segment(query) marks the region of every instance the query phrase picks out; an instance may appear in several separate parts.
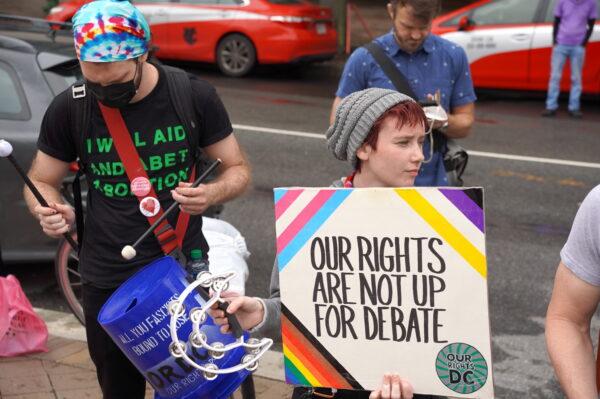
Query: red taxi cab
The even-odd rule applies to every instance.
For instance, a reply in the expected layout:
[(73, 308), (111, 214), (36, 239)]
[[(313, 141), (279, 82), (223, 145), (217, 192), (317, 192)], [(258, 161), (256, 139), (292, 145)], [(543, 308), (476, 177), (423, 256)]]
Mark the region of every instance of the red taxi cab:
[[(482, 0), (465, 7), (436, 18), (433, 23), (432, 32), (461, 45), (467, 53), (475, 86), (479, 88), (522, 90), (547, 90), (550, 71), (554, 9), (558, 0)], [(586, 56), (583, 73), (583, 92), (589, 94), (600, 94), (600, 22), (597, 21), (593, 32), (586, 49)], [(561, 87), (564, 91), (569, 89), (570, 73), (567, 66), (564, 71)], [(600, 12), (600, 0), (597, 5)]]
[[(132, 0), (146, 17), (151, 28), (157, 57), (164, 59), (194, 61), (216, 63), (224, 74), (237, 77), (247, 74), (256, 64), (291, 63), (321, 61), (332, 58), (336, 54), (337, 39), (331, 8), (314, 5), (307, 0)], [(47, 19), (62, 22), (69, 21), (80, 7), (91, 0), (67, 0), (50, 10)]]

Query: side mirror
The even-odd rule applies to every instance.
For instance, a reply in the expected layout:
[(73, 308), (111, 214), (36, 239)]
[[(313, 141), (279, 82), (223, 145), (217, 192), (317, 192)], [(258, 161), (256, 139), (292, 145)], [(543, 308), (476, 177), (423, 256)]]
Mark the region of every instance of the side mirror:
[(458, 30), (461, 31), (468, 31), (472, 29), (474, 25), (474, 22), (466, 15), (462, 17), (461, 18), (458, 23)]

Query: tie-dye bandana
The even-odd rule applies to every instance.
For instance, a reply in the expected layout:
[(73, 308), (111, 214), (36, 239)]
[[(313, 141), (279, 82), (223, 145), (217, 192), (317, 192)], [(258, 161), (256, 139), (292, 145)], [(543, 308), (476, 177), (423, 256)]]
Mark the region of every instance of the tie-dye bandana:
[(139, 57), (147, 52), (150, 39), (150, 29), (144, 17), (139, 10), (128, 1), (118, 0), (96, 0), (85, 5), (73, 16), (73, 28), (75, 48), (78, 57), (81, 61), (98, 62), (115, 62)]

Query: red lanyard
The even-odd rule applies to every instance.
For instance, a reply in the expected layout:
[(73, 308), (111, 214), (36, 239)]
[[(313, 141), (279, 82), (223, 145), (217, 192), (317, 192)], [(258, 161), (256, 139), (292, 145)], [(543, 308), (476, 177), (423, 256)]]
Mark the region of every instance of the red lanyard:
[(345, 178), (343, 180), (343, 187), (346, 188), (352, 188), (354, 187), (354, 183), (353, 183), (355, 176), (357, 172), (355, 170), (354, 172)]
[[(142, 164), (138, 153), (134, 145), (127, 127), (120, 112), (117, 108), (113, 108), (107, 107), (98, 102), (102, 115), (113, 141), (115, 148), (119, 157), (123, 163), (124, 168), (131, 183), (136, 178), (144, 178), (149, 181), (148, 176)], [(169, 254), (177, 248), (181, 249), (183, 244), (183, 240), (188, 227), (190, 215), (184, 211), (179, 213), (175, 231), (165, 218), (153, 231), (165, 255)], [(151, 184), (150, 189), (146, 195), (139, 195), (135, 193), (140, 203), (146, 198), (150, 197), (159, 200)], [(153, 216), (146, 216), (151, 226), (163, 213), (162, 208), (159, 208), (157, 213)], [(195, 177), (195, 168), (192, 168), (190, 181), (194, 181)]]

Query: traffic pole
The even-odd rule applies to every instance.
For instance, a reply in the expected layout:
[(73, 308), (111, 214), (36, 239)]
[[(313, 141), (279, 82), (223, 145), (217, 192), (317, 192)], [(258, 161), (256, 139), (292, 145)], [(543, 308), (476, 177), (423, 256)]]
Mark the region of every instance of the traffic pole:
[(347, 23), (348, 9), (348, 0), (334, 0), (334, 14), (336, 22), (336, 27), (338, 39), (338, 54), (342, 54), (346, 51), (347, 31), (349, 27)]

